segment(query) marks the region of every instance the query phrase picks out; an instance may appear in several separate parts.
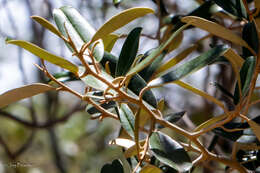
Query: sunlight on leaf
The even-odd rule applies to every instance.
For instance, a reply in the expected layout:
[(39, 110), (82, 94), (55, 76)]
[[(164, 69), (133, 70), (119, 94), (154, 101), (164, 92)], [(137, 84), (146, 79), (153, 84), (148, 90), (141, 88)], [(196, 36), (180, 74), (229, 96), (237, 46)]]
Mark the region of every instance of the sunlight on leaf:
[(111, 52), (112, 48), (113, 50), (114, 45), (120, 36), (115, 34), (111, 34), (107, 35), (107, 36), (103, 38), (103, 42), (105, 51), (110, 52)]
[(105, 38), (107, 35), (113, 32), (127, 24), (135, 19), (143, 16), (150, 13), (154, 13), (154, 10), (150, 8), (140, 7), (135, 7), (137, 8), (132, 8), (125, 10), (109, 19), (105, 24), (101, 26), (95, 34), (92, 39), (92, 42)]
[(197, 45), (193, 45), (189, 47), (181, 52), (173, 58), (172, 58), (168, 61), (159, 67), (157, 71), (156, 70), (156, 75), (157, 77), (161, 75), (161, 73), (162, 73), (173, 67), (188, 56), (191, 53), (199, 47)]
[(59, 37), (62, 38), (62, 35), (55, 26), (45, 19), (39, 16), (31, 16), (31, 18), (43, 26), (43, 27), (47, 29)]
[(186, 23), (190, 23), (190, 24), (207, 31), (217, 36), (232, 42), (234, 43), (251, 49), (248, 45), (242, 38), (235, 34), (230, 30), (218, 24), (202, 18), (194, 16), (189, 16), (182, 18), (181, 21)]
[(49, 85), (40, 83), (36, 83), (34, 84), (28, 85), (18, 88), (10, 90), (0, 95), (0, 108), (2, 108), (12, 103), (16, 102), (25, 98), (31, 97), (38, 94), (46, 92), (46, 91), (55, 90), (55, 88)]
[(70, 62), (64, 59), (63, 58), (56, 55), (52, 54), (45, 50), (31, 43), (25, 41), (19, 40), (9, 40), (5, 42), (8, 44), (13, 44), (23, 48), (35, 55), (42, 59), (50, 62), (51, 63), (61, 67), (70, 71), (76, 75), (77, 75), (78, 69), (78, 67)]

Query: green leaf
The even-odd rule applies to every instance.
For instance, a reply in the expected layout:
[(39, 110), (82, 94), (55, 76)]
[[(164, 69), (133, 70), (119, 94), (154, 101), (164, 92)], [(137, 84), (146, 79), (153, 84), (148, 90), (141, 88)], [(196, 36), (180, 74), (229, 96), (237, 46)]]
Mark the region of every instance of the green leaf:
[[(137, 95), (139, 95), (139, 94), (143, 88), (147, 86), (147, 83), (145, 81), (140, 75), (137, 74), (133, 76), (130, 81), (128, 85), (128, 88), (132, 91)], [(157, 102), (156, 98), (154, 94), (151, 90), (149, 90), (145, 92), (143, 96), (143, 100), (144, 100), (155, 108), (157, 107)]]
[(128, 106), (127, 104), (121, 104), (119, 108), (116, 109), (117, 111), (118, 116), (121, 123), (121, 125), (126, 131), (130, 136), (134, 138), (134, 131), (135, 117), (132, 111)]
[[(254, 22), (249, 22), (245, 24), (243, 28), (242, 37), (248, 44), (251, 48), (252, 47), (255, 52), (258, 53), (259, 45), (258, 33)], [(243, 57), (246, 58), (250, 56), (254, 56), (253, 55), (247, 48), (243, 47)]]
[(164, 84), (165, 84), (176, 81), (194, 72), (195, 72), (209, 64), (214, 60), (223, 54), (227, 49), (227, 48), (221, 45), (219, 45), (206, 52), (194, 59), (189, 61), (182, 65), (178, 67), (172, 71), (168, 73), (167, 73), (159, 78), (152, 80), (149, 84), (149, 86), (158, 86)]
[(163, 163), (179, 171), (180, 172), (185, 172), (190, 170), (192, 166), (191, 160), (189, 156), (182, 146), (177, 142), (168, 136), (161, 132), (153, 132), (150, 138), (149, 143), (149, 148), (157, 159)]
[[(159, 67), (161, 65), (162, 61), (166, 54), (166, 52), (162, 52), (152, 63), (141, 71), (139, 73), (142, 78), (147, 82), (152, 78), (155, 72)], [(152, 49), (147, 52), (146, 52), (142, 58), (143, 59), (144, 59), (152, 53), (154, 49)]]
[(113, 34), (108, 34), (110, 35), (106, 35), (108, 36), (104, 38), (103, 41), (105, 51), (110, 52), (111, 52), (112, 48), (113, 50), (114, 44), (115, 44), (119, 37), (119, 35)]
[(240, 18), (247, 18), (247, 12), (243, 2), (243, 0), (214, 0), (215, 3), (231, 14)]
[(93, 42), (97, 40), (105, 38), (107, 35), (113, 32), (127, 24), (135, 19), (143, 16), (150, 13), (154, 13), (154, 11), (152, 9), (143, 7), (135, 7), (137, 8), (132, 8), (125, 10), (109, 19), (104, 25), (100, 27), (93, 37), (92, 39), (92, 43)]
[(28, 85), (18, 88), (10, 90), (0, 95), (0, 108), (2, 108), (8, 105), (23, 99), (26, 98), (31, 97), (38, 94), (46, 92), (46, 91), (55, 90), (55, 88), (49, 85), (39, 83), (35, 83), (35, 84)]
[(123, 45), (116, 67), (116, 71), (115, 75), (116, 77), (125, 75), (128, 72), (134, 61), (138, 50), (139, 44), (139, 40), (142, 28), (138, 27), (136, 28), (135, 28), (130, 32)]
[[(66, 28), (67, 29), (70, 36), (78, 51), (82, 46), (83, 44), (89, 42), (94, 34), (95, 34), (95, 29), (81, 16), (77, 10), (71, 7), (67, 6), (63, 6), (62, 8), (56, 9), (53, 10), (53, 14), (54, 20), (60, 32), (66, 37), (68, 37), (66, 32)], [(104, 52), (104, 47), (102, 41), (99, 41), (99, 43), (95, 48), (93, 54), (95, 58), (98, 62), (102, 59)], [(67, 45), (73, 53), (74, 52), (71, 47)], [(90, 48), (94, 45), (93, 44), (89, 46), (91, 47)]]
[[(256, 58), (252, 56), (246, 59), (240, 71), (241, 83), (242, 93), (242, 97), (244, 97), (248, 93), (250, 86), (251, 81), (253, 76), (256, 64)], [(240, 99), (240, 96), (238, 84), (237, 82), (234, 94), (234, 104), (238, 104)]]
[(55, 26), (45, 19), (39, 16), (31, 16), (31, 18), (43, 26), (43, 27), (47, 29), (59, 37), (62, 38), (62, 35)]
[(117, 159), (113, 161), (112, 164), (106, 164), (102, 167), (101, 172), (102, 173), (124, 173), (124, 169), (120, 160)]
[(160, 74), (161, 74), (169, 69), (173, 67), (188, 56), (191, 53), (199, 47), (197, 45), (193, 45), (189, 47), (181, 52), (173, 58), (172, 58), (164, 64), (159, 67), (156, 71), (156, 76), (160, 76)]
[(68, 70), (76, 75), (77, 75), (78, 69), (78, 67), (70, 62), (64, 59), (63, 58), (56, 55), (52, 54), (45, 50), (31, 43), (25, 41), (19, 40), (9, 40), (5, 42), (8, 44), (13, 44), (23, 48), (35, 55), (42, 59), (50, 62), (51, 63), (61, 67)]
[[(164, 119), (169, 122), (172, 123), (176, 123), (178, 121), (185, 115), (186, 111), (182, 111), (180, 112), (167, 114)], [(157, 128), (161, 129), (159, 128), (164, 128), (164, 126), (163, 126), (159, 124), (158, 123)]]
[[(104, 83), (93, 76), (92, 75), (88, 75), (86, 76), (81, 78), (82, 81), (89, 86), (96, 89), (97, 90), (101, 91), (105, 91), (106, 90), (108, 86)], [(104, 78), (110, 82), (111, 82), (115, 79), (113, 77), (108, 74), (103, 70), (101, 70), (101, 74), (100, 75)], [(84, 67), (80, 67), (79, 70), (79, 76), (80, 76), (85, 72), (85, 68)], [(94, 68), (91, 64), (90, 68), (94, 69)]]
[(189, 24), (186, 24), (180, 28), (170, 36), (170, 37), (167, 41), (151, 52), (152, 53), (148, 56), (142, 61), (130, 70), (130, 71), (126, 74), (130, 76), (135, 74), (137, 73), (149, 65), (164, 51), (174, 38), (178, 36), (185, 28), (189, 26)]
[(193, 16), (188, 16), (181, 19), (182, 22), (188, 23), (201, 29), (208, 31), (208, 32), (213, 34), (226, 40), (230, 41), (234, 43), (245, 47), (251, 49), (245, 41), (240, 37), (234, 33), (230, 30), (216, 23), (199, 17)]
[[(128, 85), (128, 88), (132, 91), (137, 95), (139, 95), (140, 91), (146, 86), (147, 86), (147, 84), (146, 82), (140, 75), (136, 74), (131, 79)], [(117, 57), (112, 55), (112, 54), (105, 52), (104, 56), (101, 62), (102, 65), (105, 66), (105, 64), (108, 60), (110, 69), (111, 72), (111, 75), (114, 76), (115, 72), (116, 66), (118, 59)], [(150, 90), (148, 90), (148, 91), (144, 93), (143, 99), (148, 103), (154, 107), (157, 107), (157, 102), (155, 97), (152, 91)]]

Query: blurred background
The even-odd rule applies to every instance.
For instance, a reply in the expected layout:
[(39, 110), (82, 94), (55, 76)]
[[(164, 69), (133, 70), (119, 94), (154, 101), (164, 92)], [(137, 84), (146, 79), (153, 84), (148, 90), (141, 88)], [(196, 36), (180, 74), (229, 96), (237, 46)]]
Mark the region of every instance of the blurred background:
[[(0, 111), (0, 173), (42, 173), (46, 172), (51, 173), (79, 172), (86, 173), (97, 173), (105, 163), (111, 162), (113, 159), (120, 158), (125, 161), (121, 150), (118, 146), (109, 145), (109, 141), (117, 137), (119, 130), (119, 125), (115, 120), (106, 119), (101, 122), (97, 120), (90, 120), (90, 116), (84, 111), (86, 105), (73, 96), (65, 93), (49, 92), (11, 105)], [(53, 23), (52, 14), (52, 9), (67, 5), (74, 6), (96, 30), (109, 18), (127, 8), (140, 6), (149, 7), (157, 11), (157, 5), (151, 0), (125, 0), (116, 8), (111, 0), (0, 0), (0, 94), (8, 90), (32, 83), (45, 81), (45, 77), (33, 64), (40, 64), (39, 59), (27, 52), (15, 46), (5, 44), (5, 38), (21, 39), (32, 42), (47, 50), (75, 62), (71, 54), (62, 41), (33, 21), (29, 16), (34, 15), (42, 16)], [(158, 100), (164, 98), (166, 102), (165, 112), (177, 112), (183, 110), (187, 112), (180, 124), (183, 128), (192, 129), (198, 124), (221, 112), (216, 106), (176, 86), (170, 85), (155, 91)], [(222, 84), (229, 90), (233, 90), (234, 76), (229, 68), (223, 65), (213, 65), (195, 73), (184, 80), (220, 99), (225, 99), (216, 90), (212, 83), (216, 81)], [(157, 15), (148, 15), (131, 23), (116, 32), (122, 34), (127, 34), (135, 27), (139, 26), (143, 27), (143, 33), (152, 37), (156, 36), (159, 23)], [(173, 15), (180, 14), (186, 14), (199, 6), (196, 0), (164, 0), (168, 12)], [(184, 39), (179, 48), (168, 55), (165, 60), (173, 57), (207, 33), (197, 29), (192, 29), (184, 33)], [(142, 54), (158, 45), (158, 41), (147, 37), (142, 37), (139, 47), (139, 53)], [(208, 40), (200, 45), (198, 51), (191, 54), (189, 59), (208, 49), (210, 43), (215, 40)], [(83, 93), (84, 85), (80, 82), (69, 82), (69, 86)], [(118, 56), (124, 39), (119, 39), (111, 52)], [(40, 121), (43, 127), (34, 127), (32, 122), (28, 127), (18, 121)], [(47, 63), (51, 73), (61, 72), (61, 69)], [(206, 147), (213, 136), (205, 136), (204, 142)], [(14, 118), (7, 118), (9, 112)], [(232, 149), (226, 147), (227, 152)], [(257, 108), (251, 111), (258, 111)]]

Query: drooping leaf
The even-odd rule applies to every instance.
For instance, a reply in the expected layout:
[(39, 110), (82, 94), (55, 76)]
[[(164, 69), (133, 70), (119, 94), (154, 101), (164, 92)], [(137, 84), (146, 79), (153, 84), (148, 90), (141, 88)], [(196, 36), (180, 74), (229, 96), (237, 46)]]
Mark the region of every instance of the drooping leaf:
[[(255, 52), (258, 53), (259, 44), (258, 33), (254, 22), (249, 22), (245, 24), (243, 28), (242, 37), (248, 44), (251, 48), (252, 47)], [(254, 56), (247, 48), (243, 47), (243, 57), (246, 58), (250, 56)]]
[(111, 34), (107, 35), (107, 37), (103, 38), (104, 50), (108, 52), (112, 52), (111, 51), (114, 46), (114, 44), (115, 44), (119, 37), (119, 35), (114, 34)]
[(10, 90), (0, 95), (0, 108), (2, 108), (8, 105), (23, 99), (26, 98), (31, 97), (38, 94), (46, 92), (46, 91), (55, 90), (55, 88), (49, 85), (39, 83), (35, 83), (35, 84), (28, 85), (18, 88)]
[[(164, 119), (169, 122), (171, 123), (175, 123), (180, 120), (183, 116), (183, 114), (184, 116), (186, 112), (184, 111), (182, 111), (180, 112), (167, 114)], [(157, 126), (158, 129), (163, 128), (165, 127), (159, 124)]]
[(185, 28), (189, 26), (189, 24), (186, 24), (180, 28), (170, 36), (170, 37), (166, 42), (162, 44), (157, 48), (148, 56), (142, 61), (133, 68), (126, 74), (130, 76), (131, 76), (137, 73), (149, 65), (162, 53), (163, 53), (172, 40), (180, 34)]
[(121, 50), (119, 58), (116, 66), (116, 70), (115, 75), (116, 77), (125, 75), (128, 72), (134, 61), (138, 50), (139, 44), (139, 39), (141, 32), (142, 28), (138, 27), (136, 28), (135, 28), (130, 32), (125, 41)]
[(125, 10), (109, 19), (105, 24), (101, 26), (92, 38), (92, 42), (93, 42), (97, 40), (102, 39), (111, 33), (122, 27), (135, 19), (143, 16), (150, 13), (154, 13), (154, 11), (152, 9), (143, 7), (135, 7), (137, 8), (132, 8)]
[(194, 16), (189, 16), (182, 18), (182, 22), (188, 23), (201, 29), (208, 31), (208, 32), (226, 40), (230, 41), (236, 44), (243, 46), (247, 48), (250, 48), (248, 44), (240, 37), (235, 34), (230, 30), (218, 24), (202, 18)]
[(215, 59), (222, 55), (222, 54), (228, 49), (221, 45), (219, 45), (206, 52), (192, 60), (189, 61), (170, 72), (169, 72), (162, 76), (153, 80), (149, 83), (149, 86), (157, 86), (168, 83), (173, 82), (182, 78), (194, 72), (195, 72), (209, 64)]
[[(251, 81), (254, 73), (256, 62), (256, 58), (252, 56), (246, 59), (240, 71), (241, 85), (242, 93), (242, 97), (246, 95), (248, 93), (250, 86)], [(237, 82), (234, 94), (234, 104), (238, 104), (238, 103), (240, 99), (240, 94), (238, 84)]]
[(140, 173), (160, 173), (163, 171), (161, 169), (153, 165), (149, 164), (147, 165), (146, 165), (141, 169)]
[(113, 161), (112, 164), (108, 164), (110, 163), (104, 165), (101, 170), (101, 173), (124, 173), (124, 169), (122, 164), (120, 160), (117, 159)]
[(134, 138), (135, 117), (132, 111), (128, 106), (127, 104), (121, 104), (119, 108), (116, 109), (117, 111), (118, 116), (121, 123), (121, 125), (126, 131), (130, 136)]
[(62, 35), (55, 26), (45, 19), (39, 16), (31, 16), (31, 18), (37, 22), (50, 31), (59, 37), (62, 38)]
[(149, 148), (157, 159), (163, 163), (179, 171), (180, 172), (185, 172), (190, 170), (192, 166), (191, 160), (189, 156), (182, 146), (177, 142), (168, 136), (164, 134), (161, 132), (153, 132), (150, 138), (149, 143)]
[(247, 18), (247, 12), (243, 2), (243, 0), (214, 0), (215, 3), (221, 7), (226, 11), (235, 16), (236, 16), (241, 19), (242, 18)]
[[(95, 29), (81, 16), (77, 10), (69, 6), (63, 6), (62, 8), (56, 9), (53, 10), (53, 14), (54, 20), (60, 32), (66, 37), (68, 37), (66, 32), (66, 28), (67, 29), (70, 36), (77, 49), (78, 49), (79, 51), (83, 44), (89, 42), (94, 34), (95, 34)], [(95, 48), (93, 54), (95, 58), (98, 62), (102, 59), (104, 52), (104, 48), (103, 43), (100, 39), (98, 44)], [(68, 46), (72, 52), (74, 52), (72, 48)], [(92, 46), (94, 45), (90, 45), (90, 49)]]
[(156, 75), (157, 77), (162, 73), (173, 67), (185, 58), (196, 49), (197, 49), (198, 46), (197, 45), (193, 45), (189, 47), (181, 52), (173, 58), (172, 58), (164, 64), (159, 67), (156, 71)]
[(70, 71), (76, 75), (77, 75), (78, 69), (78, 67), (67, 60), (63, 59), (63, 58), (56, 55), (52, 54), (45, 50), (31, 43), (25, 41), (19, 40), (9, 40), (5, 42), (8, 44), (13, 44), (23, 48), (35, 55), (42, 59), (50, 62), (51, 63), (61, 67)]

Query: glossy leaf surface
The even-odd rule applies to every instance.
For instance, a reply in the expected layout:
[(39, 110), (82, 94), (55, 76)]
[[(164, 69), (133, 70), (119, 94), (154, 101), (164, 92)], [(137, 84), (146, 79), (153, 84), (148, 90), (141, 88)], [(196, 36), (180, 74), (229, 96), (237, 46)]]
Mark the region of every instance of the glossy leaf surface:
[(97, 40), (105, 38), (107, 35), (113, 32), (127, 24), (135, 19), (143, 16), (150, 13), (154, 13), (154, 12), (151, 8), (139, 7), (135, 7), (137, 8), (132, 8), (125, 10), (109, 19), (105, 24), (101, 26), (95, 34), (92, 39), (92, 43), (93, 42)]
[(178, 170), (180, 172), (185, 172), (190, 170), (192, 166), (191, 160), (189, 156), (182, 146), (174, 140), (161, 132), (153, 132), (150, 138), (149, 143), (149, 147), (153, 154), (158, 160), (167, 165), (173, 168)]
[(130, 32), (125, 41), (121, 50), (119, 58), (116, 66), (116, 70), (115, 75), (116, 77), (125, 75), (128, 72), (134, 61), (138, 50), (139, 44), (139, 39), (141, 32), (142, 28), (138, 27), (137, 27)]

